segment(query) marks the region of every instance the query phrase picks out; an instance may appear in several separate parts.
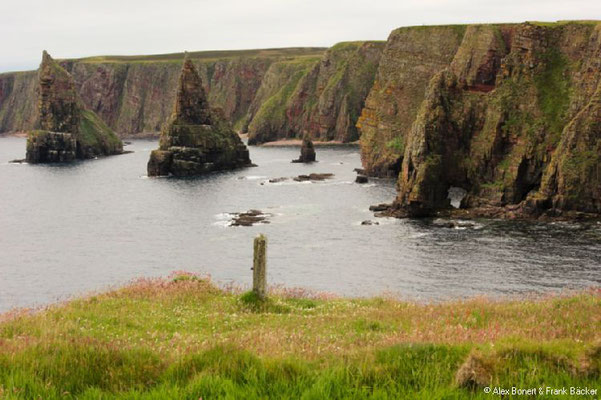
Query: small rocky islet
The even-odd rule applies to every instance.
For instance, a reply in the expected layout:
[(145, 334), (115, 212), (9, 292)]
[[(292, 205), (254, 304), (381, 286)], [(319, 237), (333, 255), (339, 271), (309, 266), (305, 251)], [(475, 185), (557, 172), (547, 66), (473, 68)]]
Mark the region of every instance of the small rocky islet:
[(300, 155), (298, 159), (292, 160), (292, 163), (311, 163), (316, 161), (316, 154), (313, 143), (308, 136), (305, 136), (302, 142)]
[(235, 213), (229, 213), (230, 216), (232, 216), (229, 226), (242, 226), (247, 227), (252, 226), (256, 224), (268, 224), (271, 222), (267, 219), (272, 216), (271, 214), (262, 212), (261, 210), (252, 209), (245, 212)]

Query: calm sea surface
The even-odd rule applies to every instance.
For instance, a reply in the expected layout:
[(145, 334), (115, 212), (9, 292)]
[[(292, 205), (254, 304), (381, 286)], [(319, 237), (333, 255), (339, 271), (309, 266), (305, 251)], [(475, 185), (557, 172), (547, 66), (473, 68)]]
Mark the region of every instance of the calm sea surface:
[[(259, 167), (209, 175), (198, 179), (148, 179), (145, 175), (149, 151), (157, 146), (155, 141), (136, 140), (126, 148), (135, 153), (60, 166), (8, 164), (9, 159), (24, 158), (25, 140), (8, 136), (0, 139), (0, 312), (14, 307), (35, 306), (126, 283), (137, 277), (165, 276), (173, 271), (182, 270), (211, 275), (219, 284), (251, 285), (252, 239), (261, 232), (268, 236), (268, 271), (270, 283), (354, 296), (365, 296), (389, 292), (412, 299), (436, 300), (485, 294), (492, 296), (582, 288), (601, 284), (601, 224), (530, 223), (484, 220), (475, 221), (472, 226), (449, 228), (434, 220), (416, 221), (373, 218), (368, 205), (391, 201), (395, 194), (394, 182), (373, 180), (367, 185), (355, 185), (353, 169), (361, 166), (357, 146), (317, 148), (318, 163), (307, 165), (289, 163), (299, 152), (298, 148), (250, 148), (252, 159)], [(245, 211), (254, 208), (272, 214), (269, 224), (246, 227), (227, 227), (228, 213)], [(269, 178), (290, 177), (313, 172), (334, 173), (334, 179), (317, 183), (264, 183)], [(362, 220), (379, 220), (379, 225), (361, 226)]]

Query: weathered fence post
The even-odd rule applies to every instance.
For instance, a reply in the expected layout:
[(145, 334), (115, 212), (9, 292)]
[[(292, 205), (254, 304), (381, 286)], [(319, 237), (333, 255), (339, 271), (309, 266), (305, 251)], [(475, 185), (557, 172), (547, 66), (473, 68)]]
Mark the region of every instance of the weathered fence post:
[(267, 238), (262, 234), (254, 239), (253, 275), (253, 290), (260, 299), (265, 299), (266, 295), (266, 260)]

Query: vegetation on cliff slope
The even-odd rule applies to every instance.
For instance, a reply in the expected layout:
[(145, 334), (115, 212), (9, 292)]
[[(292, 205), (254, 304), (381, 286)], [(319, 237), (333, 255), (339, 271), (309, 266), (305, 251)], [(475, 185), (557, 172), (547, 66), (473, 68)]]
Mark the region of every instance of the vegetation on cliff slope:
[[(299, 138), (309, 135), (314, 139), (325, 141), (335, 140), (347, 142), (357, 140), (359, 136), (355, 125), (366, 96), (372, 85), (385, 42), (369, 42), (341, 42), (327, 50), (323, 57), (303, 70), (302, 76), (295, 75), (285, 86), (286, 90), (272, 91), (272, 95), (260, 105), (248, 128), (250, 143), (261, 143), (280, 138)], [(273, 86), (268, 73), (262, 85)]]
[(448, 189), (459, 186), (468, 193), (461, 205), (479, 215), (499, 217), (570, 217), (601, 213), (601, 164), (595, 154), (601, 140), (601, 23), (576, 21), (551, 24), (537, 23), (415, 27), (401, 28), (391, 34), (380, 62), (376, 79), (360, 118), (362, 160), (368, 173), (376, 175), (398, 175), (399, 194), (391, 211), (393, 215), (415, 217), (432, 215), (449, 208)]
[(0, 397), (9, 399), (58, 398), (98, 399), (221, 398), (296, 398), (313, 399), (336, 398), (412, 398), (416, 399), (489, 398), (482, 386), (520, 387), (598, 387), (601, 370), (601, 292), (594, 290), (568, 296), (551, 296), (522, 301), (495, 301), (482, 299), (436, 304), (407, 303), (388, 298), (350, 299), (307, 293), (301, 290), (274, 290), (268, 302), (258, 302), (251, 296), (218, 289), (207, 280), (190, 275), (180, 275), (171, 279), (141, 280), (125, 288), (54, 306), (38, 312), (17, 311), (0, 316)]

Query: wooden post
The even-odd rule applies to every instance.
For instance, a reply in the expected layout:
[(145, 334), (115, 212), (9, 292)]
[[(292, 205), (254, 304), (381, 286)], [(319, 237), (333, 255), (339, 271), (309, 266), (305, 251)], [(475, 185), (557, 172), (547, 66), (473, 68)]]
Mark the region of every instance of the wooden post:
[(267, 238), (262, 234), (254, 239), (254, 247), (253, 270), (253, 290), (261, 300), (266, 298), (266, 260)]

